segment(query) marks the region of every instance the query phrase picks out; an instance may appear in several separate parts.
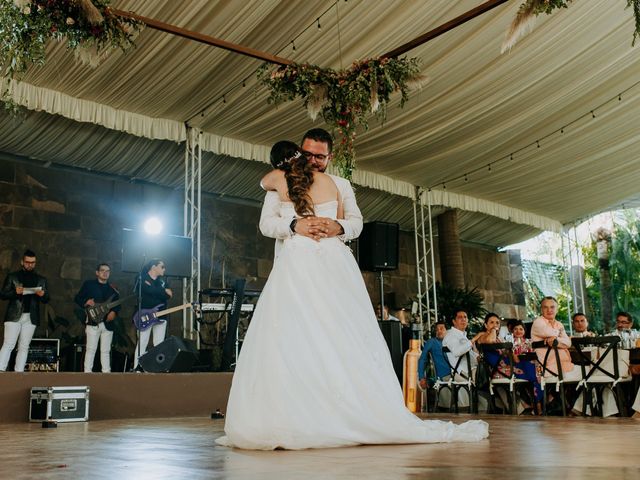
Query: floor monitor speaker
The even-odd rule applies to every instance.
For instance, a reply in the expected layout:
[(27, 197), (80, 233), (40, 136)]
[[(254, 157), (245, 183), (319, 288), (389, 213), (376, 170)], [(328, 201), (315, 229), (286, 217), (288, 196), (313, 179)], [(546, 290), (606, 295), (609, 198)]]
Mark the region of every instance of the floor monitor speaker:
[(176, 372), (190, 372), (197, 360), (198, 356), (198, 352), (195, 345), (192, 341), (180, 338), (175, 336), (171, 336), (158, 345), (153, 347), (140, 357), (139, 363), (145, 372), (155, 373)]

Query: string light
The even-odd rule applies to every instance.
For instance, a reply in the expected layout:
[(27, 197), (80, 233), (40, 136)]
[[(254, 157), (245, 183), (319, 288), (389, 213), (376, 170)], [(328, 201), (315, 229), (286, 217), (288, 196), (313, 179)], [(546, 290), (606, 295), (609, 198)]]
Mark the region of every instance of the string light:
[[(320, 20), (330, 11), (337, 6), (339, 0), (335, 0), (335, 2), (326, 8), (315, 21), (311, 23), (282, 48), (276, 52), (276, 56), (280, 54), (291, 44), (293, 51), (296, 51), (295, 40), (299, 38), (308, 30), (313, 27), (314, 23), (317, 25), (318, 30), (321, 30), (321, 25)], [(195, 114), (193, 118), (197, 116), (201, 117), (205, 117), (206, 114), (213, 105), (221, 99), (223, 104), (226, 104), (226, 96), (232, 92), (240, 86), (245, 87), (247, 78), (251, 78), (256, 72), (257, 68), (250, 76), (232, 86), (220, 97), (218, 97), (210, 103), (203, 107), (201, 111)]]
[[(500, 161), (510, 159), (512, 162), (514, 159), (514, 155), (521, 151), (531, 147), (535, 144), (537, 148), (541, 148), (540, 142), (548, 138), (557, 133), (564, 134), (566, 129), (570, 126), (584, 118), (589, 114), (595, 119), (597, 110), (612, 102), (617, 98), (618, 101), (622, 101), (622, 96), (633, 88), (634, 88), (640, 85), (640, 81), (638, 81), (618, 94), (601, 103), (591, 110), (581, 115), (559, 129), (555, 130), (544, 136), (506, 156), (485, 165), (489, 173), (492, 171), (492, 166)], [(446, 188), (445, 182), (454, 182), (464, 178), (465, 182), (468, 182), (468, 176), (483, 169), (485, 167), (479, 167), (459, 176), (447, 179), (443, 182), (441, 182), (443, 189)]]

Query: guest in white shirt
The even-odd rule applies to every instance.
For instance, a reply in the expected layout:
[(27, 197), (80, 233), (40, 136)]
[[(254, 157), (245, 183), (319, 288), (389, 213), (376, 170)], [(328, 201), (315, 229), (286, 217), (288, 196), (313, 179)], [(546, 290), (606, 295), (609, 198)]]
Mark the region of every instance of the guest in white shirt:
[[(477, 353), (474, 348), (473, 342), (466, 337), (466, 330), (468, 326), (468, 317), (466, 311), (460, 310), (456, 312), (455, 317), (452, 322), (452, 328), (449, 329), (443, 340), (443, 347), (447, 347), (449, 351), (447, 355), (450, 365), (455, 368), (459, 358), (470, 351), (471, 369), (477, 367)], [(466, 376), (468, 374), (467, 359), (462, 357), (456, 373)]]

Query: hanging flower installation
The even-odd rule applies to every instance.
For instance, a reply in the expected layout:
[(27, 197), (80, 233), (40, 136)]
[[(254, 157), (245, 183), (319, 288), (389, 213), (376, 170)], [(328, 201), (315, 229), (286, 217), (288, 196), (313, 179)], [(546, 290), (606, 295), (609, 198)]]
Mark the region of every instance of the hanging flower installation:
[(66, 40), (68, 48), (75, 50), (77, 58), (84, 63), (94, 66), (112, 49), (120, 49), (125, 50), (133, 45), (133, 39), (141, 27), (141, 23), (131, 19), (118, 17), (111, 13), (108, 0), (0, 0), (0, 41), (2, 48), (0, 55), (0, 72), (3, 76), (13, 79), (25, 72), (30, 65), (43, 65), (45, 61), (45, 49), (48, 39)]
[(425, 79), (420, 73), (418, 58), (376, 58), (356, 62), (347, 69), (338, 71), (309, 64), (293, 64), (279, 67), (272, 71), (269, 65), (262, 66), (257, 77), (270, 89), (269, 103), (279, 103), (301, 98), (311, 118), (315, 120), (318, 114), (341, 135), (335, 147), (334, 160), (342, 176), (350, 180), (355, 164), (354, 142), (358, 126), (368, 127), (367, 117), (371, 113), (375, 113), (384, 120), (387, 105), (393, 92), (401, 91), (400, 107), (407, 101), (409, 89), (415, 84), (419, 84)]
[[(541, 14), (551, 14), (556, 10), (562, 8), (567, 8), (573, 0), (526, 0), (520, 7), (517, 14), (508, 31), (502, 46), (502, 52), (509, 50), (516, 44), (519, 39), (525, 35), (532, 27), (536, 17)], [(640, 36), (640, 0), (627, 0), (627, 8), (632, 6), (635, 19), (635, 27), (633, 35), (632, 45), (635, 45), (636, 38)]]

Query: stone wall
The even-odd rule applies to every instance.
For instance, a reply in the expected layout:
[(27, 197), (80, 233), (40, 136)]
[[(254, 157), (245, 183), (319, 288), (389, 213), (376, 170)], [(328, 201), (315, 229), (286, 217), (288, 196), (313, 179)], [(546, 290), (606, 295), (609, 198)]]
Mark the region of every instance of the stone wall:
[[(22, 253), (28, 247), (37, 253), (37, 271), (49, 279), (51, 299), (48, 315), (54, 320), (43, 323), (36, 331), (35, 337), (61, 338), (63, 347), (84, 342), (84, 327), (72, 300), (84, 280), (94, 278), (96, 263), (104, 261), (112, 266), (111, 280), (123, 295), (133, 291), (135, 273), (122, 271), (122, 228), (140, 229), (144, 220), (153, 214), (162, 217), (167, 234), (182, 235), (183, 191), (146, 184), (137, 184), (102, 175), (3, 161), (0, 165), (0, 282), (8, 272), (18, 269)], [(203, 288), (232, 286), (236, 278), (246, 278), (246, 289), (262, 290), (273, 264), (274, 240), (261, 236), (258, 226), (261, 205), (247, 201), (229, 200), (206, 194), (202, 202), (201, 284)], [(402, 232), (400, 242), (400, 269), (385, 274), (385, 290), (397, 297), (395, 303), (402, 304), (415, 294), (415, 258), (412, 234)], [(134, 311), (134, 301), (122, 306), (122, 316), (126, 321), (126, 337), (121, 338), (118, 350), (133, 352), (135, 332), (129, 321)], [(363, 273), (373, 303), (379, 302), (379, 288), (376, 274)], [(182, 335), (182, 316), (173, 313), (168, 334)], [(182, 304), (181, 280), (171, 279), (174, 295), (171, 305)], [(219, 327), (202, 327), (208, 337), (217, 336)], [(4, 315), (7, 302), (0, 302), (0, 314)], [(166, 259), (169, 274), (171, 270), (171, 259)], [(204, 338), (215, 342), (216, 338)]]
[[(64, 346), (83, 342), (84, 326), (74, 310), (73, 298), (83, 280), (94, 278), (95, 264), (104, 260), (112, 265), (111, 280), (124, 296), (133, 290), (135, 273), (122, 271), (122, 228), (140, 229), (144, 219), (154, 214), (163, 218), (166, 234), (182, 235), (183, 191), (153, 185), (127, 182), (116, 178), (68, 169), (47, 168), (31, 164), (2, 161), (0, 165), (0, 280), (9, 272), (18, 269), (22, 252), (28, 247), (37, 253), (37, 270), (49, 279), (51, 298), (49, 314), (55, 321), (44, 322), (36, 331), (36, 337), (61, 338)], [(274, 241), (260, 235), (258, 227), (260, 206), (252, 202), (222, 199), (212, 195), (204, 195), (202, 205), (201, 283), (203, 288), (231, 286), (236, 278), (246, 278), (248, 289), (262, 290), (273, 264)], [(488, 306), (504, 316), (519, 316), (519, 298), (516, 291), (518, 265), (511, 270), (507, 254), (474, 248), (464, 247), (463, 252), (467, 285), (480, 287)], [(399, 269), (384, 273), (385, 292), (392, 307), (408, 306), (417, 293), (414, 238), (412, 232), (401, 232), (399, 241), (400, 255)], [(133, 302), (128, 302), (122, 310), (127, 336), (120, 339), (119, 350), (132, 352), (136, 334), (129, 321), (134, 310)], [(363, 276), (373, 304), (379, 303), (379, 274), (364, 271)], [(182, 319), (181, 314), (173, 314), (168, 334), (181, 335)], [(182, 303), (181, 280), (172, 280), (175, 306)], [(436, 276), (440, 279), (438, 258), (436, 251)], [(170, 274), (172, 259), (166, 259)], [(4, 316), (5, 303), (0, 310)]]
[(504, 318), (517, 318), (522, 320), (526, 319), (526, 310), (523, 291), (522, 274), (519, 251), (499, 252), (491, 249), (463, 246), (463, 257), (465, 273), (465, 281), (467, 288), (477, 288), (483, 296), (485, 301), (484, 305), (487, 310), (492, 311)]

